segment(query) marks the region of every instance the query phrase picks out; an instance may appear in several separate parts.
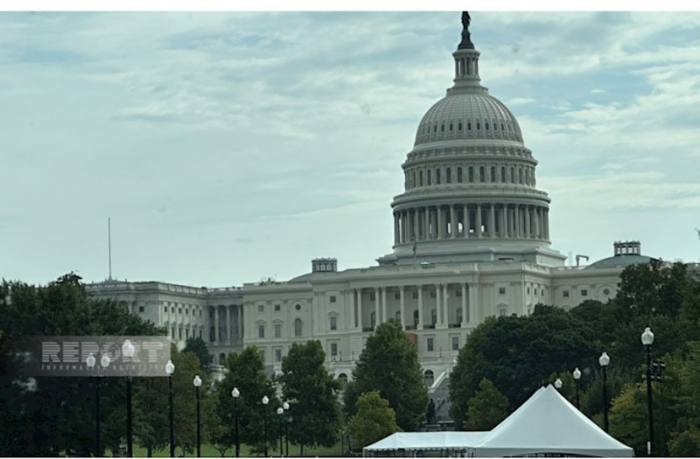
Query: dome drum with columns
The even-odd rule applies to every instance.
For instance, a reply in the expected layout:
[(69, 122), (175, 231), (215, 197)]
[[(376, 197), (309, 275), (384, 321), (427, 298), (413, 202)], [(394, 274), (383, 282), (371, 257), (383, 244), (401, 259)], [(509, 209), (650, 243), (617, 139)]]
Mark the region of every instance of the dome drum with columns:
[(514, 115), (479, 82), (479, 55), (470, 39), (468, 14), (463, 22), (462, 41), (453, 55), (455, 63), (454, 86), (447, 90), (446, 96), (431, 107), (420, 122), (413, 149), (402, 166), (405, 177), (405, 192), (393, 199), (394, 229), (394, 253), (378, 259), (379, 265), (507, 260), (528, 261), (549, 266), (562, 266), (565, 257), (550, 248), (549, 221), (549, 199), (546, 193), (536, 189), (535, 173), (537, 162), (523, 142), (522, 133)]

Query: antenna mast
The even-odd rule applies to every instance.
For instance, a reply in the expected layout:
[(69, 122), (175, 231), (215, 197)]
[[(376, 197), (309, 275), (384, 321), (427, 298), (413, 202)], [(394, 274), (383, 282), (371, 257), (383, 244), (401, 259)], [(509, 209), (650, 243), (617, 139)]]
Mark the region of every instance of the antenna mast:
[(108, 217), (108, 245), (109, 267), (109, 275), (108, 280), (112, 281), (112, 270), (111, 249), (111, 218)]

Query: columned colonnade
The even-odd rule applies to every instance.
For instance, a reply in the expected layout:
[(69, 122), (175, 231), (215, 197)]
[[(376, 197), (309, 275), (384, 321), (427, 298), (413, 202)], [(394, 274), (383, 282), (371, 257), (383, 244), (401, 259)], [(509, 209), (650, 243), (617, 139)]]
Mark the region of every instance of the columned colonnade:
[(243, 305), (228, 305), (208, 306), (209, 312), (209, 325), (210, 335), (207, 340), (215, 345), (234, 344), (240, 344), (243, 339)]
[[(442, 283), (415, 285), (387, 286), (356, 288), (347, 290), (348, 302), (352, 307), (350, 328), (366, 331), (370, 331), (375, 327), (391, 318), (397, 318), (397, 311), (403, 330), (442, 328), (464, 328), (477, 321), (475, 307), (479, 302), (477, 284), (465, 282)], [(449, 301), (453, 297), (457, 297), (460, 301)], [(432, 310), (436, 310), (436, 316), (432, 317)], [(369, 319), (374, 315), (374, 320)]]
[(414, 241), (465, 238), (525, 238), (549, 241), (548, 209), (543, 206), (500, 203), (482, 203), (474, 204), (434, 205), (394, 211), (394, 245), (403, 244)]

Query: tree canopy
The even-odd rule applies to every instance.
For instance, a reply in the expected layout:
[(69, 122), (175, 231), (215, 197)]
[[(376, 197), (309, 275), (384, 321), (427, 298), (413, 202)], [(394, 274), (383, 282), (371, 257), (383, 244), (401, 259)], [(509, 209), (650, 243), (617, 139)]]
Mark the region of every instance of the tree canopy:
[(356, 405), (356, 412), (349, 421), (348, 428), (350, 433), (352, 449), (358, 451), (366, 446), (376, 442), (401, 429), (397, 426), (395, 413), (387, 401), (381, 397), (378, 391), (363, 393), (358, 399)]
[(357, 400), (361, 394), (376, 390), (389, 404), (395, 412), (397, 425), (404, 431), (417, 431), (425, 418), (428, 402), (427, 388), (424, 384), (416, 348), (407, 337), (399, 323), (395, 319), (390, 319), (378, 326), (368, 339), (365, 348), (360, 356), (353, 373), (353, 380), (347, 386), (344, 392), (346, 414), (349, 418), (355, 413)]

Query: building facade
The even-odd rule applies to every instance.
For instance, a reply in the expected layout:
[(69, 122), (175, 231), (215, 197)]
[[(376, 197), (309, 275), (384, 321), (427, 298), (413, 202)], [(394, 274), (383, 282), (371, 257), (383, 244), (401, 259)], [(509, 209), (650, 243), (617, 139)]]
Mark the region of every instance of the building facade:
[(480, 83), (479, 54), (471, 40), (466, 14), (461, 41), (453, 54), (455, 73), (454, 84), (447, 94), (430, 108), (418, 125), (414, 147), (402, 165), (405, 190), (392, 200), (394, 243), (392, 253), (379, 258), (376, 266), (338, 271), (336, 258), (312, 259), (311, 272), (285, 282), (270, 281), (227, 288), (200, 288), (157, 282), (126, 282), (110, 280), (86, 286), (93, 295), (124, 301), (129, 311), (166, 328), (170, 339), (182, 346), (188, 337), (203, 337), (215, 358), (215, 365), (221, 365), (227, 354), (253, 344), (260, 350), (269, 372), (279, 371), (282, 359), (294, 343), (320, 339), (326, 352), (328, 368), (339, 378), (348, 378), (374, 327), (392, 318), (398, 320), (417, 348), (427, 385), (437, 387), (443, 381), (470, 332), (488, 316), (529, 315), (538, 302), (570, 308), (586, 300), (606, 301), (615, 296), (620, 273), (627, 265), (650, 260), (641, 254), (639, 242), (615, 242), (613, 257), (585, 266), (565, 267), (565, 256), (551, 248), (548, 194), (536, 187), (536, 159), (525, 145), (517, 118)]

